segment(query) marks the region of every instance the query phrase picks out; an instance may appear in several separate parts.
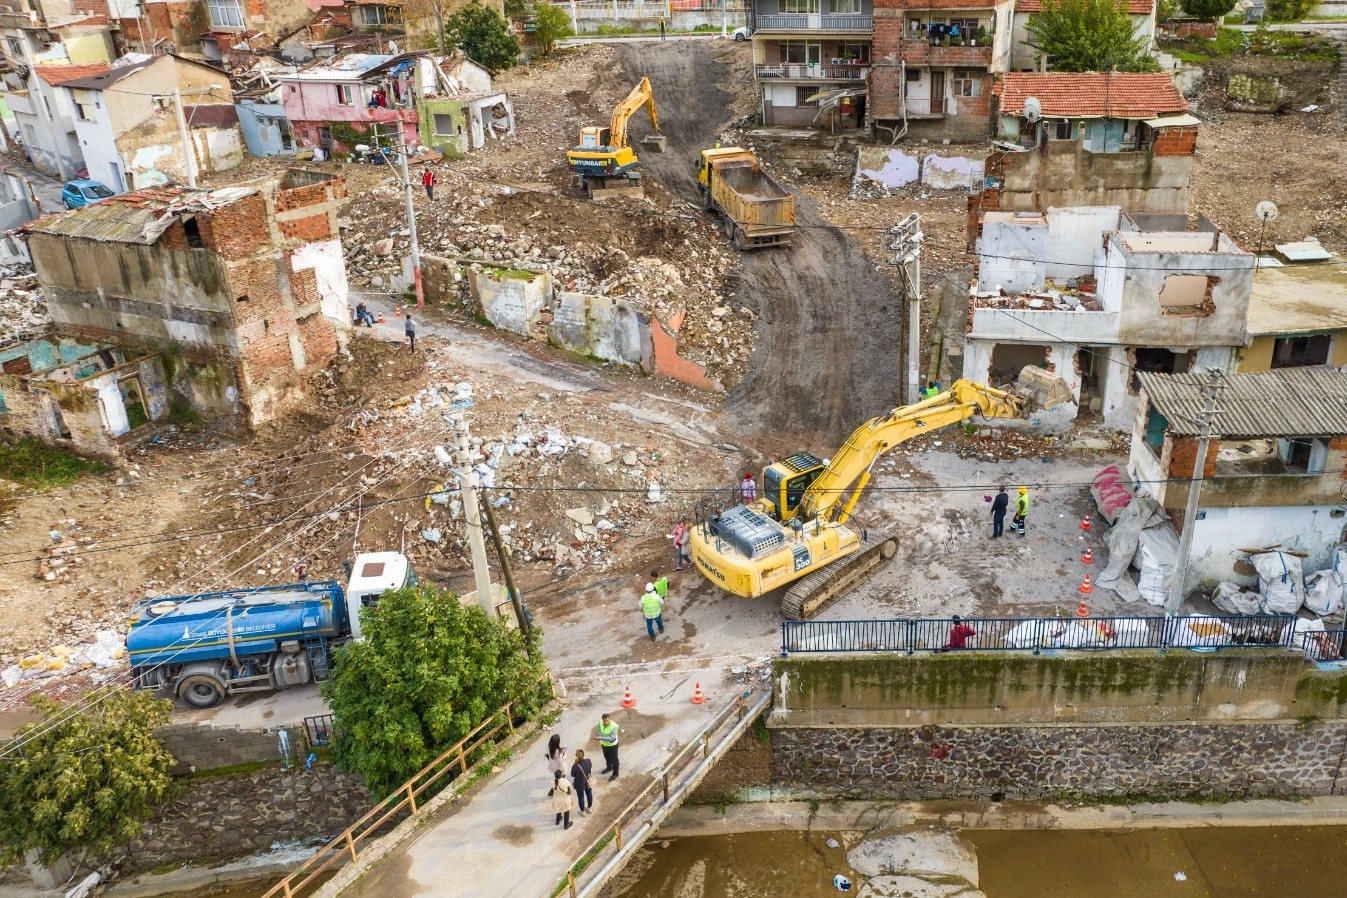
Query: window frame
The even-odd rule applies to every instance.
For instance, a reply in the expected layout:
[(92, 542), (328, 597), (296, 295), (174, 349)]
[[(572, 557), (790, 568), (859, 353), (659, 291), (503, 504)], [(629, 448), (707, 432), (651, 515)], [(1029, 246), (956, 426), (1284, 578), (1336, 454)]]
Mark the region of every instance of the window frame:
[(339, 83), (334, 85), (336, 92), (337, 100), (337, 104), (341, 106), (355, 106), (355, 85), (348, 83)]
[[(207, 0), (208, 18), (213, 28), (220, 29), (237, 29), (242, 30), (246, 25), (246, 15), (244, 11), (242, 0)], [(229, 21), (236, 18), (238, 21)]]
[(976, 98), (982, 95), (983, 78), (981, 69), (961, 69), (955, 68), (952, 72), (950, 81), (953, 96), (960, 98)]

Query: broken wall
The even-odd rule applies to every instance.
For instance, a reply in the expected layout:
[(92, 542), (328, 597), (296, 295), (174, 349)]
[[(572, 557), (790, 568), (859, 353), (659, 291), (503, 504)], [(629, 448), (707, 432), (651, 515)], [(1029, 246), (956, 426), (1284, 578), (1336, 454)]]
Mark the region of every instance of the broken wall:
[(648, 366), (652, 354), (647, 312), (636, 304), (603, 296), (559, 291), (547, 333), (548, 341), (567, 349), (584, 355), (631, 365)]
[(1166, 211), (1187, 208), (1194, 161), (1193, 155), (1160, 155), (1142, 151), (1098, 153), (1085, 150), (1080, 140), (1049, 140), (1042, 147), (1026, 151), (997, 151), (987, 160), (987, 175), (1002, 179), (1000, 208), (1013, 211), (1034, 211), (1051, 207), (1112, 206), (1138, 211)]
[(948, 155), (916, 149), (908, 150), (893, 147), (863, 146), (858, 149), (855, 176), (856, 183), (863, 187), (867, 182), (892, 189), (897, 189), (916, 183), (935, 189), (968, 190), (980, 188), (984, 180), (984, 157), (971, 153)]

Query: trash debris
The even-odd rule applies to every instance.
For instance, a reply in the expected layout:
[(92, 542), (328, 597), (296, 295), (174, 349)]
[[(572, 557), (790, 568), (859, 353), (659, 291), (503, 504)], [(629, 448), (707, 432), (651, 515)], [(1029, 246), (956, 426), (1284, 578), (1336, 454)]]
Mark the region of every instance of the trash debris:
[(840, 891), (850, 891), (852, 887), (851, 881), (845, 876), (841, 874), (834, 875), (833, 882), (834, 886)]

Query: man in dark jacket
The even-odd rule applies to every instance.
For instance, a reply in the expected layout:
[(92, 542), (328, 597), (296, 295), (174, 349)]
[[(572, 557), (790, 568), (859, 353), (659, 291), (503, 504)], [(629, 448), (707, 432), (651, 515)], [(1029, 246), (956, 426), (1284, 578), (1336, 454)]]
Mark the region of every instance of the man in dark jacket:
[(997, 494), (993, 501), (991, 510), (993, 525), (992, 539), (1003, 536), (1004, 526), (1004, 521), (1008, 508), (1009, 499), (1005, 486), (999, 486)]

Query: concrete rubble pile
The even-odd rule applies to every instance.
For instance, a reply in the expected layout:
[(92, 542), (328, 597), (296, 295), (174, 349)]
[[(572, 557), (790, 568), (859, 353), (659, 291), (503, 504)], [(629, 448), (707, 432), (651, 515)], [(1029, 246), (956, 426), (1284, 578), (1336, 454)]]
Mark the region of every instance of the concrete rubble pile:
[(31, 340), (41, 335), (49, 329), (50, 322), (45, 303), (38, 288), (36, 276), (32, 268), (27, 266), (0, 266), (0, 347)]

